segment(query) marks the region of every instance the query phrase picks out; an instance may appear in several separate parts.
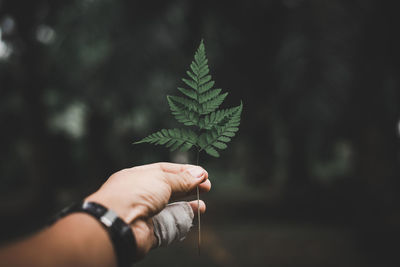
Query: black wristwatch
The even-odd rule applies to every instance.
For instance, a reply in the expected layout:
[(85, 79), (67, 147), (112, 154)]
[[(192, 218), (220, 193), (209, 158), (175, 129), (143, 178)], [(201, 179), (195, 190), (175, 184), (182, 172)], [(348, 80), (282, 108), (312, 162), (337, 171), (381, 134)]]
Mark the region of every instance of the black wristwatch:
[(122, 220), (116, 213), (97, 203), (93, 202), (83, 202), (76, 203), (64, 209), (57, 215), (53, 221), (54, 222), (63, 217), (71, 213), (78, 212), (84, 212), (96, 218), (107, 231), (113, 244), (117, 260), (118, 267), (130, 267), (137, 258), (137, 244), (133, 233), (131, 227)]

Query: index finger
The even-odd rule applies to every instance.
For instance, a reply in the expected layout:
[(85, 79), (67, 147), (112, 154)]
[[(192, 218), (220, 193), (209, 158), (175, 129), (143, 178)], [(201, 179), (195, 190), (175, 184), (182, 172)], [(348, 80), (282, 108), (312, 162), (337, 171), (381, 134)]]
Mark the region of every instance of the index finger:
[(196, 165), (188, 164), (182, 164), (166, 162), (157, 162), (159, 163), (155, 163), (139, 166), (133, 167), (133, 169), (142, 170), (159, 169), (164, 172), (177, 174), (185, 171), (191, 168), (196, 167)]
[(171, 197), (175, 198), (187, 195), (191, 192), (198, 186), (203, 183), (208, 179), (208, 174), (202, 167), (198, 166), (193, 166), (189, 165), (190, 167), (178, 173), (163, 172), (164, 177), (166, 178), (166, 182), (170, 185), (171, 191)]

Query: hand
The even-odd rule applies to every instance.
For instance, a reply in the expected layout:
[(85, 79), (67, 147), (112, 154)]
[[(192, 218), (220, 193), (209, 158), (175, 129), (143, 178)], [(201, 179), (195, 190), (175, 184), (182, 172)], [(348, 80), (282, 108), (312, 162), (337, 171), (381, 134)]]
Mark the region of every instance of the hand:
[[(156, 239), (154, 235), (151, 217), (161, 211), (167, 204), (169, 200), (196, 194), (196, 186), (199, 186), (200, 192), (208, 192), (212, 186), (208, 178), (208, 173), (202, 168), (198, 166), (168, 163), (154, 163), (156, 164), (145, 165), (122, 170), (112, 175), (101, 187), (98, 191), (86, 198), (86, 201), (92, 201), (97, 202), (116, 212), (126, 223), (131, 224), (137, 241), (139, 255), (144, 256), (151, 248), (156, 246)], [(193, 210), (197, 211), (197, 201), (192, 201), (190, 204)], [(205, 204), (201, 200), (200, 205), (200, 211), (205, 212)]]

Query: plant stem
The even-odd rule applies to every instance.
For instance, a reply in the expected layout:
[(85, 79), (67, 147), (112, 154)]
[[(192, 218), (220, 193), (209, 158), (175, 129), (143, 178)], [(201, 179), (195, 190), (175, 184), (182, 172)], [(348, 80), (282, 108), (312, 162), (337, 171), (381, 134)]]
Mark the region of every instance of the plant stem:
[[(197, 202), (198, 206), (197, 210), (198, 220), (198, 255), (200, 256), (201, 238), (201, 226), (200, 209), (200, 205), (199, 190), (199, 186), (197, 186)], [(201, 151), (197, 150), (197, 158), (196, 165), (199, 165), (199, 156), (200, 152)]]

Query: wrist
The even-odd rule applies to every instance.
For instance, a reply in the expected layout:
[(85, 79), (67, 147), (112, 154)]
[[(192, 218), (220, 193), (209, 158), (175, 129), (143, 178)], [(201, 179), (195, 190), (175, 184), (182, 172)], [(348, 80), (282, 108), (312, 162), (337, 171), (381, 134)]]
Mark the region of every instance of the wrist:
[[(63, 260), (73, 266), (117, 266), (117, 260), (112, 243), (106, 230), (99, 224), (97, 220), (88, 214), (82, 213), (72, 213), (59, 220), (49, 231), (53, 232), (57, 238), (55, 238), (57, 242), (63, 243), (53, 247), (60, 247), (64, 248), (63, 253), (59, 253), (58, 255), (71, 255)], [(65, 252), (66, 243), (71, 243), (69, 254)], [(70, 262), (71, 258), (74, 261)]]
[(107, 232), (114, 249), (119, 267), (130, 266), (134, 260), (137, 260), (137, 244), (131, 226), (127, 224), (112, 210), (98, 203), (90, 201), (82, 201), (66, 208), (58, 214), (57, 219), (64, 217), (73, 213), (85, 213), (96, 219), (98, 224), (102, 226)]
[(153, 224), (152, 219), (137, 219), (132, 225), (131, 223), (131, 228), (135, 236), (137, 244), (137, 252), (138, 260), (142, 259), (150, 250), (157, 247), (157, 240), (154, 234)]
[(120, 218), (127, 224), (131, 224), (139, 218), (143, 217), (142, 213), (139, 208), (138, 208), (134, 206), (124, 205), (119, 202), (121, 201), (118, 201), (112, 198), (107, 198), (109, 197), (102, 195), (97, 192), (90, 195), (83, 200), (86, 202), (94, 202), (102, 205), (108, 209), (109, 209), (115, 212), (118, 216)]

